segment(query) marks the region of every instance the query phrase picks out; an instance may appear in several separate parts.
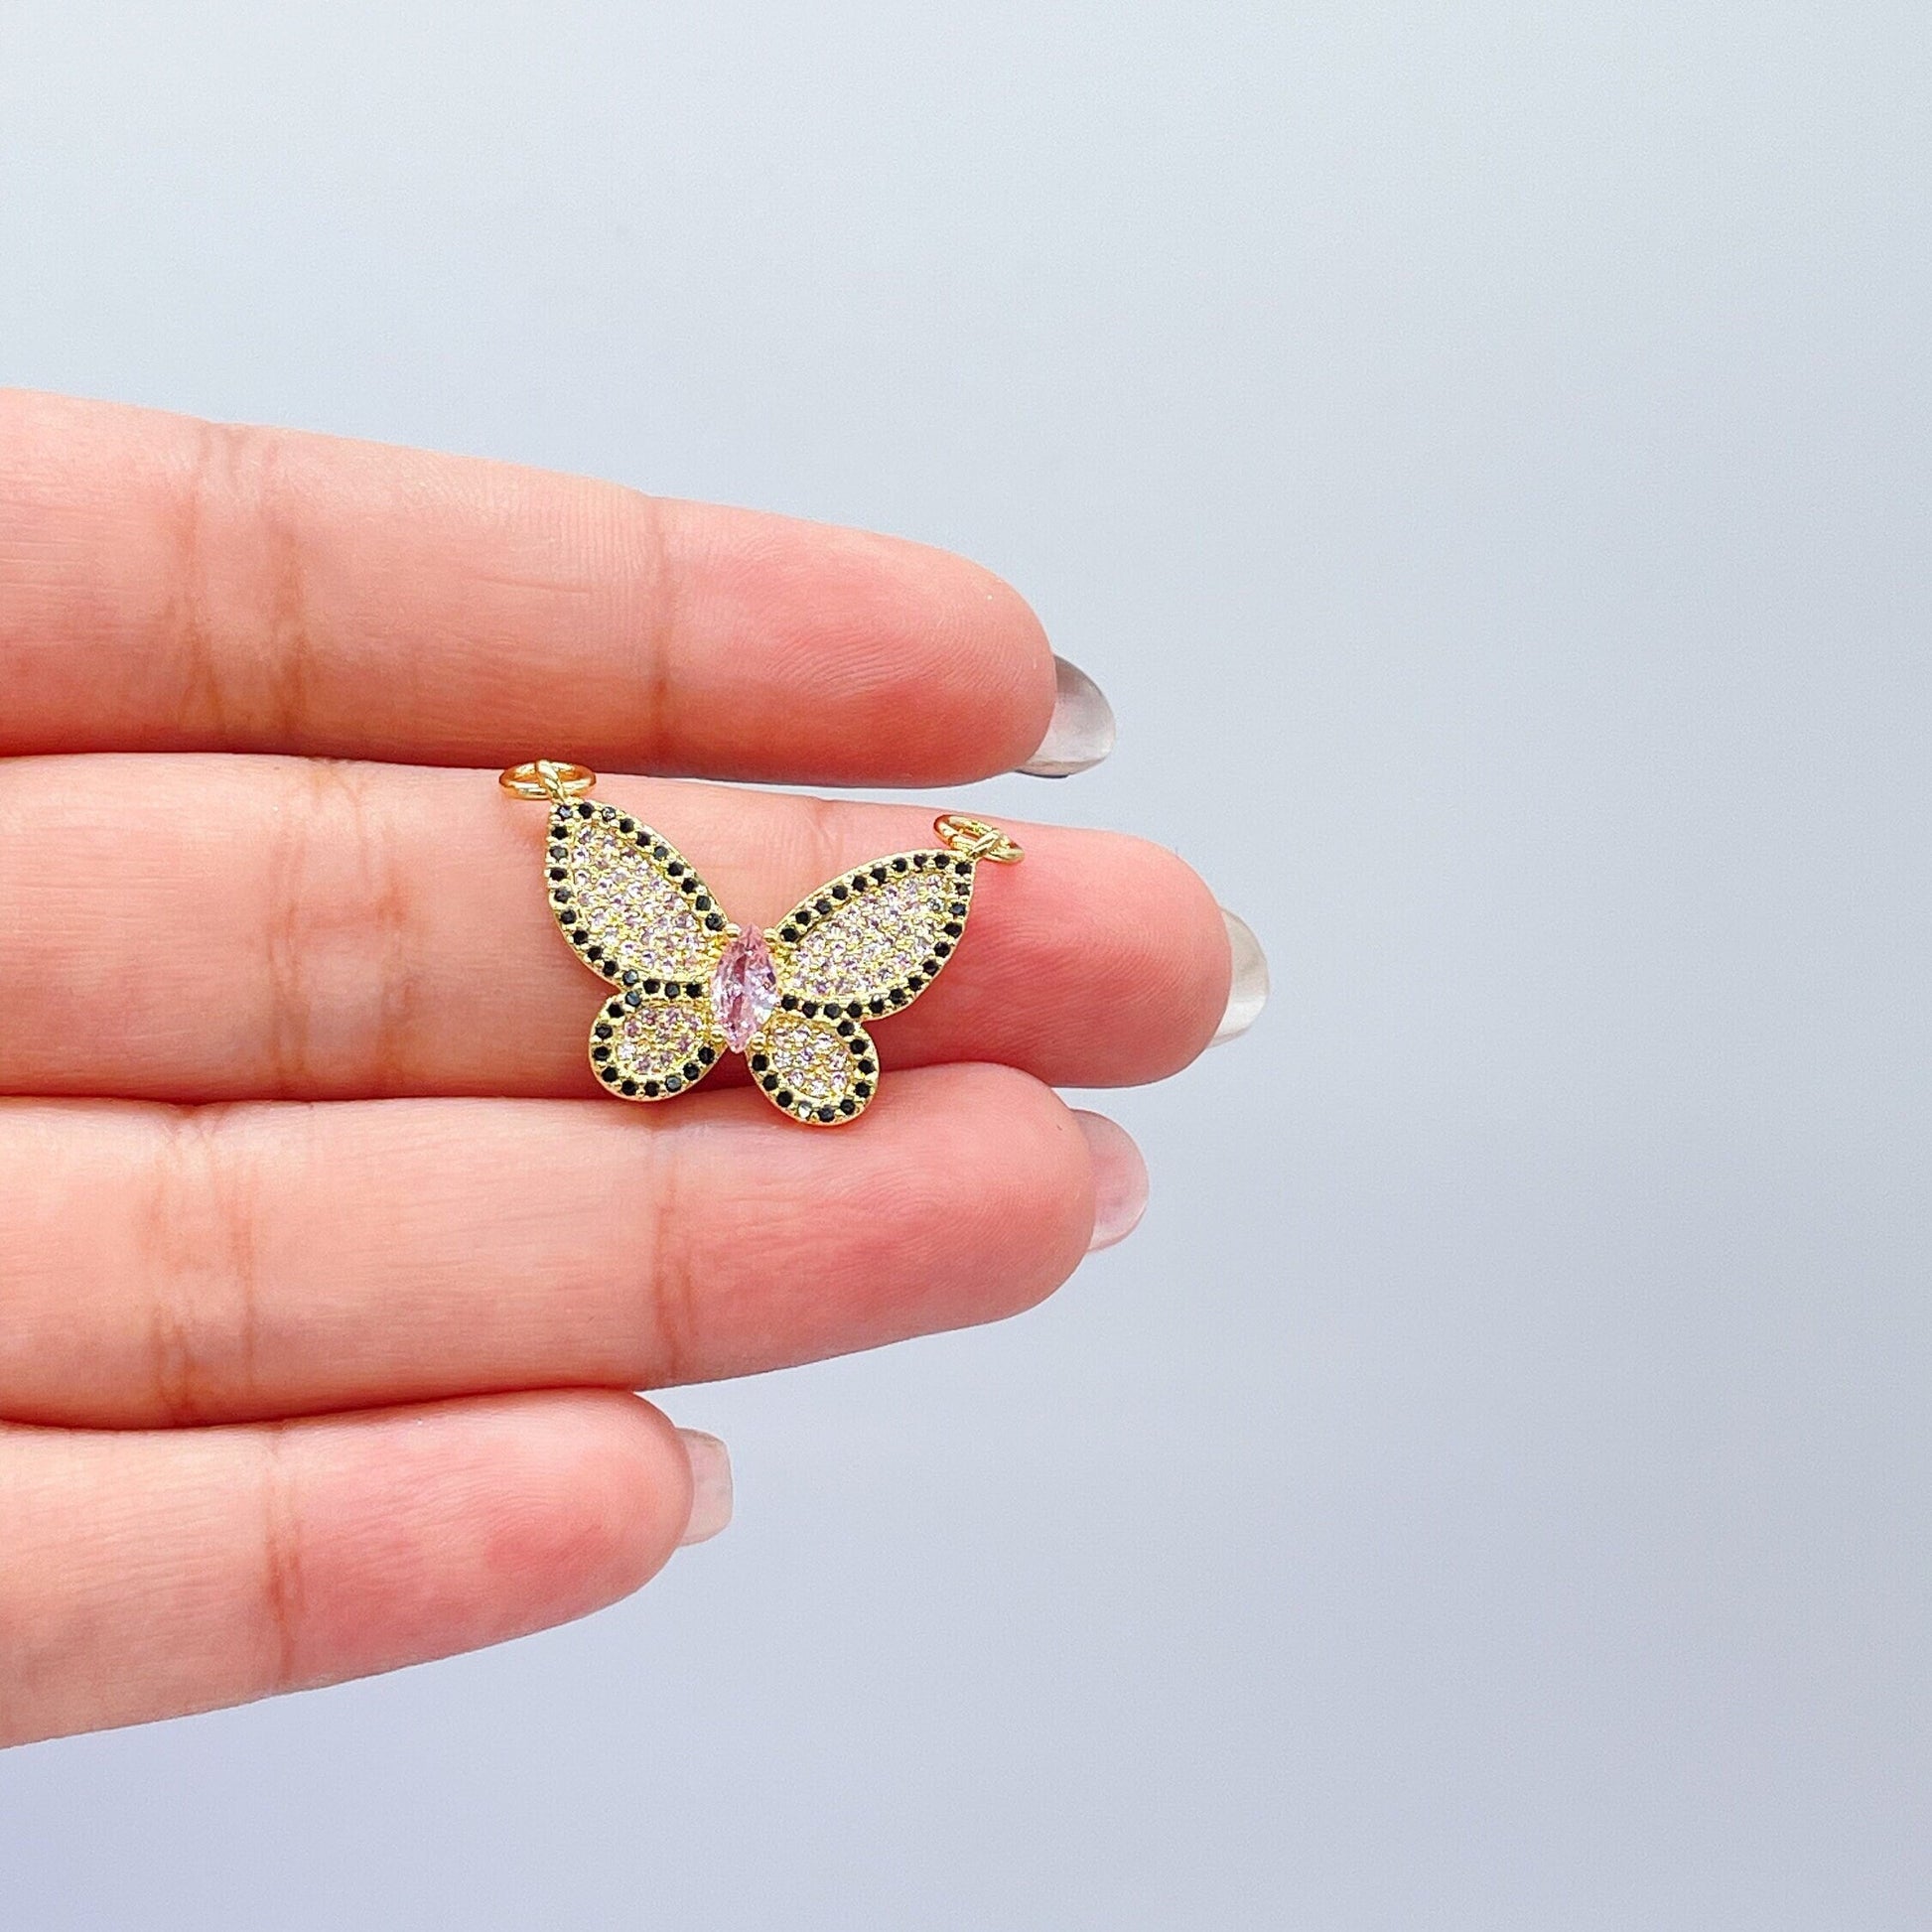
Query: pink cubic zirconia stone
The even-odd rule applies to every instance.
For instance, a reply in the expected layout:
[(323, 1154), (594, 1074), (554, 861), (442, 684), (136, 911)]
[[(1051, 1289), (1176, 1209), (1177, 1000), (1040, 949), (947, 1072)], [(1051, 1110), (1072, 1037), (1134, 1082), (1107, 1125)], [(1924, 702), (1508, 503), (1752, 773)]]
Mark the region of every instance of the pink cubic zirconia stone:
[(710, 993), (713, 1011), (721, 1031), (733, 1050), (742, 1052), (779, 1003), (774, 963), (761, 932), (749, 926), (730, 942), (713, 972)]

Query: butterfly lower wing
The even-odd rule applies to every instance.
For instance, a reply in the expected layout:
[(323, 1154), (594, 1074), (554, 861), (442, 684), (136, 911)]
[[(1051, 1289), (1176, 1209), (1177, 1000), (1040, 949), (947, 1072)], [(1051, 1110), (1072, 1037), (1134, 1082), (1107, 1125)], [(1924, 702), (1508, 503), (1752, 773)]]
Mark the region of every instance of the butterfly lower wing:
[(842, 1125), (864, 1111), (877, 1091), (879, 1067), (875, 1045), (860, 1023), (843, 1014), (808, 1016), (796, 1010), (780, 1010), (771, 1014), (748, 1047), (748, 1059), (755, 1081), (773, 1105), (792, 1118), (813, 1125)]
[(593, 1025), (589, 1046), (592, 1070), (609, 1091), (622, 1098), (649, 1101), (673, 1097), (692, 1088), (707, 1075), (725, 1051), (725, 1041), (713, 1015), (707, 991), (701, 987), (696, 997), (683, 988), (673, 997), (648, 998), (635, 989), (607, 1000)]
[(616, 807), (579, 800), (559, 804), (552, 812), (546, 849), (546, 877), (551, 910), (567, 940), (594, 972), (653, 999), (700, 998), (726, 942), (727, 921), (699, 875), (666, 840)]
[(895, 856), (855, 870), (807, 897), (769, 935), (783, 1007), (808, 1017), (832, 1014), (857, 1021), (885, 1016), (911, 1003), (944, 968), (964, 930), (973, 893), (974, 863), (945, 851), (919, 851)]

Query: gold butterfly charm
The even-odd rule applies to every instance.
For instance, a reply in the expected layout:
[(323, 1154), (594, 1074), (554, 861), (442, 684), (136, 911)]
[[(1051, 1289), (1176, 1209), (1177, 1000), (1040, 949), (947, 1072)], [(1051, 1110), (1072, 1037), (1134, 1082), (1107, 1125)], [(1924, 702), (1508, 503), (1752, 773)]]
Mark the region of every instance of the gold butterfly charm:
[(538, 759), (500, 774), (505, 791), (551, 804), (545, 864), (546, 895), (559, 928), (583, 962), (616, 988), (594, 1021), (588, 1050), (594, 1074), (612, 1094), (641, 1102), (670, 1098), (699, 1084), (728, 1049), (744, 1053), (757, 1085), (783, 1114), (810, 1125), (837, 1126), (862, 1114), (879, 1087), (879, 1061), (867, 1025), (910, 1005), (943, 969), (965, 930), (978, 863), (1017, 864), (1025, 856), (1016, 842), (983, 821), (945, 814), (933, 826), (943, 848), (896, 854), (849, 872), (809, 895), (772, 929), (738, 928), (690, 863), (661, 834), (614, 806), (588, 800), (597, 775), (582, 765)]

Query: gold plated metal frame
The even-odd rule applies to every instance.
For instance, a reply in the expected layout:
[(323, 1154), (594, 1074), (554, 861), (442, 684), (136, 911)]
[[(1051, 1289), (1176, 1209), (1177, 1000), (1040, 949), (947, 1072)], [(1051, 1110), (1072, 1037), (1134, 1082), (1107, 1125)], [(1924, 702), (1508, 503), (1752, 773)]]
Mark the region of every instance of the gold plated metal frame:
[(1025, 858), (1019, 843), (987, 821), (946, 813), (933, 822), (938, 847), (889, 855), (818, 887), (770, 929), (749, 930), (731, 922), (697, 870), (662, 834), (617, 806), (590, 799), (598, 775), (582, 764), (540, 759), (502, 771), (498, 782), (508, 794), (550, 805), (543, 875), (552, 915), (571, 949), (612, 989), (592, 1024), (588, 1051), (593, 1075), (615, 1097), (648, 1103), (673, 1098), (699, 1084), (731, 1049), (743, 1051), (758, 1089), (786, 1117), (811, 1126), (839, 1126), (859, 1118), (878, 1092), (880, 1068), (869, 1027), (913, 1003), (944, 969), (964, 933), (980, 864), (1015, 865)]

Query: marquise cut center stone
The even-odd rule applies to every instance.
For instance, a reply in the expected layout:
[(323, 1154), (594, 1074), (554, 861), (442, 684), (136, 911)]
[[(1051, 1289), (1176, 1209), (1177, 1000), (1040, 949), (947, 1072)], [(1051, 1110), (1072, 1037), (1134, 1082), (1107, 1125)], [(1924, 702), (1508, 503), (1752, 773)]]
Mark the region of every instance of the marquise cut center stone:
[(713, 1011), (721, 1031), (732, 1049), (741, 1052), (776, 1008), (779, 997), (773, 960), (761, 932), (750, 926), (731, 941), (714, 969), (710, 992)]

